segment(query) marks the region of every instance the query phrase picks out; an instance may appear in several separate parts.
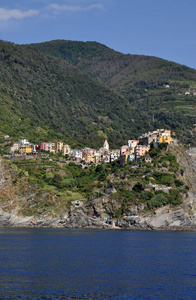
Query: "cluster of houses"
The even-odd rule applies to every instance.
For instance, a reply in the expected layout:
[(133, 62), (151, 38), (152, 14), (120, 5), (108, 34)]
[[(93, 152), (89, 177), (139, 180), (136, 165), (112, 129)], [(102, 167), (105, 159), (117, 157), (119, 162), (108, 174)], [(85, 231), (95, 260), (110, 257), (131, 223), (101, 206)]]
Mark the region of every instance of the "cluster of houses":
[(14, 144), (11, 148), (11, 153), (17, 153), (22, 156), (27, 155), (36, 155), (40, 151), (46, 151), (55, 154), (61, 152), (64, 156), (72, 158), (75, 161), (80, 163), (81, 162), (88, 164), (92, 163), (96, 164), (103, 163), (101, 162), (107, 163), (112, 162), (120, 158), (121, 165), (127, 164), (131, 161), (136, 160), (142, 156), (149, 151), (151, 142), (153, 142), (155, 147), (160, 143), (165, 142), (169, 144), (173, 141), (170, 130), (160, 129), (156, 129), (158, 130), (146, 133), (141, 136), (136, 140), (128, 140), (128, 145), (123, 145), (120, 149), (112, 150), (109, 149), (109, 145), (106, 139), (103, 145), (99, 150), (89, 148), (77, 149), (72, 149), (68, 144), (64, 144), (61, 142), (41, 142), (41, 145), (36, 145), (30, 144), (28, 140), (23, 139)]

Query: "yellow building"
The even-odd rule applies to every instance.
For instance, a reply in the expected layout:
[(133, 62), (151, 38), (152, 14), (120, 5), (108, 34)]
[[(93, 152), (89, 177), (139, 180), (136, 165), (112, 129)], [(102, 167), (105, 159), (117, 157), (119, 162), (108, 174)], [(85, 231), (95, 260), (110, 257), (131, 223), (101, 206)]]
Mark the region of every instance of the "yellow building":
[(135, 148), (136, 147), (132, 148), (129, 150), (130, 154), (134, 154), (135, 152)]
[(22, 153), (20, 154), (24, 153), (29, 154), (27, 153), (32, 153), (32, 148), (28, 146), (21, 146), (19, 150), (19, 153)]
[(164, 132), (165, 133), (169, 135), (170, 137), (171, 135), (171, 130), (167, 129), (165, 129)]
[(127, 152), (123, 153), (120, 157), (120, 162), (121, 166), (123, 166), (128, 163), (128, 158), (130, 154), (129, 152)]
[(159, 143), (166, 143), (171, 144), (171, 143), (173, 140), (171, 136), (167, 134), (163, 134), (159, 136)]
[(84, 159), (86, 163), (90, 163), (93, 162), (94, 163), (95, 162), (95, 158), (93, 153), (87, 153), (89, 152), (85, 153)]
[(61, 152), (63, 149), (63, 143), (61, 142), (56, 142), (56, 152)]
[(56, 147), (55, 143), (52, 142), (51, 145), (50, 152), (54, 154), (56, 153)]
[(71, 147), (67, 144), (63, 146), (63, 155), (65, 156), (66, 155), (70, 155), (71, 148), (69, 148)]

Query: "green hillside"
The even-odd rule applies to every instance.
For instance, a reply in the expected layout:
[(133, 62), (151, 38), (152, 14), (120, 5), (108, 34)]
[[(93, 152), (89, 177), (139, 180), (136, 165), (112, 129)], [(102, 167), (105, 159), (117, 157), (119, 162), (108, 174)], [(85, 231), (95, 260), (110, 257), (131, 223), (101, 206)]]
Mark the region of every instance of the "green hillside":
[[(139, 55), (124, 55), (96, 42), (82, 42), (58, 40), (37, 44), (30, 45), (42, 52), (57, 57), (62, 58), (98, 81), (103, 83), (109, 88), (119, 94), (131, 104), (131, 108), (134, 112), (133, 122), (135, 127), (142, 130), (159, 127), (169, 127), (175, 130), (179, 130), (179, 132), (184, 141), (194, 143), (195, 139), (195, 134), (191, 127), (196, 123), (196, 70), (187, 67), (179, 64), (154, 57)], [(186, 95), (187, 92), (191, 94)]]
[(127, 139), (135, 138), (146, 131), (158, 128), (171, 128), (187, 143), (196, 143), (195, 132), (192, 125), (196, 123), (196, 70), (157, 58), (135, 55), (124, 55), (95, 42), (87, 42), (55, 41), (44, 43), (23, 46), (1, 41), (0, 46), (0, 135), (8, 134), (14, 137), (25, 137), (36, 143), (42, 140), (50, 141), (59, 139), (76, 147), (80, 146), (101, 147), (106, 136), (112, 148), (127, 143)]
[(111, 146), (115, 147), (123, 143), (133, 135), (136, 135), (139, 131), (135, 132), (135, 128), (131, 126), (134, 112), (131, 111), (131, 107), (127, 100), (111, 91), (102, 84), (99, 84), (88, 76), (84, 74), (79, 70), (63, 60), (54, 58), (40, 53), (36, 50), (5, 42), (0, 42), (0, 66), (1, 70), (0, 91), (0, 134), (8, 134), (15, 137), (24, 136), (35, 142), (39, 142), (42, 140), (51, 140), (60, 139), (74, 146), (85, 146), (101, 147), (106, 136), (109, 140)]

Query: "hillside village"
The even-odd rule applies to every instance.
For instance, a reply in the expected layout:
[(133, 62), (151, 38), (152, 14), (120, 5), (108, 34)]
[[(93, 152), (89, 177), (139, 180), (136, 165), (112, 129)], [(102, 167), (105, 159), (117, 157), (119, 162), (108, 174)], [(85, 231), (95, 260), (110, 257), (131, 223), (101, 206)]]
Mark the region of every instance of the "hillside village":
[(28, 140), (24, 139), (14, 143), (10, 150), (12, 157), (19, 158), (23, 158), (31, 156), (36, 156), (40, 151), (45, 152), (56, 154), (60, 153), (67, 158), (72, 158), (76, 163), (80, 163), (89, 164), (93, 163), (96, 165), (102, 163), (110, 163), (120, 158), (120, 162), (121, 166), (122, 166), (132, 161), (137, 160), (147, 152), (150, 150), (150, 145), (152, 142), (154, 147), (158, 147), (159, 143), (166, 143), (170, 144), (174, 141), (171, 136), (171, 130), (165, 129), (156, 129), (158, 130), (146, 133), (141, 136), (136, 140), (128, 140), (127, 145), (120, 146), (120, 149), (110, 150), (108, 141), (106, 140), (101, 148), (97, 150), (86, 147), (82, 149), (72, 149), (69, 145), (59, 141), (57, 142), (43, 142), (39, 145), (31, 144)]
[[(52, 41), (43, 45), (25, 46), (1, 42), (2, 75), (0, 94), (1, 101), (0, 136), (0, 221), (3, 226), (19, 226), (23, 225), (76, 227), (105, 226), (106, 218), (113, 219), (119, 228), (142, 228), (146, 229), (167, 228), (173, 229), (196, 228), (196, 210), (195, 197), (196, 185), (195, 166), (196, 148), (190, 148), (196, 145), (195, 109), (196, 71), (184, 66), (154, 57), (135, 55), (124, 55), (95, 42), (84, 43), (67, 41)], [(172, 139), (174, 133), (167, 129), (155, 128), (171, 128), (180, 142)], [(82, 54), (78, 64), (78, 53)]]
[[(81, 149), (71, 149), (70, 145), (65, 145), (61, 142), (51, 143), (40, 143), (40, 145), (34, 145), (23, 139), (13, 144), (10, 151), (10, 141), (2, 143), (10, 153), (6, 160), (7, 151), (3, 150), (4, 157), (0, 161), (0, 206), (2, 213), (0, 220), (4, 226), (27, 226), (96, 227), (107, 228), (114, 225), (120, 228), (154, 229), (167, 228), (173, 229), (180, 228), (195, 228), (195, 218), (191, 218), (195, 212), (195, 194), (194, 165), (192, 169), (194, 158), (194, 150), (190, 153), (193, 157), (189, 157), (185, 148), (174, 139), (170, 130), (159, 129), (142, 135), (136, 140), (129, 140), (127, 144), (115, 150), (110, 150), (107, 140), (99, 150), (87, 148)], [(8, 136), (3, 139), (12, 140)]]

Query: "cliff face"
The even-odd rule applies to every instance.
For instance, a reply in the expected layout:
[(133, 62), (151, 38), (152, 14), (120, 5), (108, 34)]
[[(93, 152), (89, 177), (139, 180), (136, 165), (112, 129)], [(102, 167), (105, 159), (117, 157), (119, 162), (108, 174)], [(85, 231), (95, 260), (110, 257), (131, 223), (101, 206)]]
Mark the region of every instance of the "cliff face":
[(182, 170), (180, 179), (189, 186), (189, 191), (183, 195), (183, 204), (175, 206), (166, 205), (154, 211), (145, 213), (140, 206), (131, 206), (128, 211), (127, 215), (119, 219), (110, 220), (108, 217), (118, 208), (119, 204), (115, 199), (111, 197), (112, 190), (107, 190), (106, 193), (99, 198), (92, 200), (91, 204), (82, 202), (77, 206), (74, 200), (69, 207), (64, 206), (60, 214), (52, 211), (48, 213), (44, 210), (37, 214), (25, 216), (22, 213), (21, 207), (33, 199), (36, 201), (42, 201), (44, 197), (48, 197), (47, 193), (40, 193), (38, 187), (31, 185), (26, 180), (20, 180), (16, 183), (13, 183), (13, 170), (8, 170), (0, 157), (0, 226), (26, 226), (49, 227), (80, 227), (111, 228), (143, 229), (164, 230), (196, 230), (196, 147), (189, 150), (184, 150), (184, 148), (179, 146), (173, 146), (172, 150), (175, 154)]
[(187, 194), (183, 196), (183, 204), (179, 206), (172, 209), (168, 206), (163, 207), (158, 209), (153, 213), (147, 214), (140, 217), (128, 217), (123, 220), (117, 221), (117, 225), (121, 227), (130, 228), (156, 229), (186, 230), (191, 230), (196, 229), (196, 148), (192, 148), (189, 150), (185, 151), (183, 147), (177, 146), (173, 146), (173, 152), (176, 156), (181, 168), (183, 171), (182, 179), (190, 188)]

